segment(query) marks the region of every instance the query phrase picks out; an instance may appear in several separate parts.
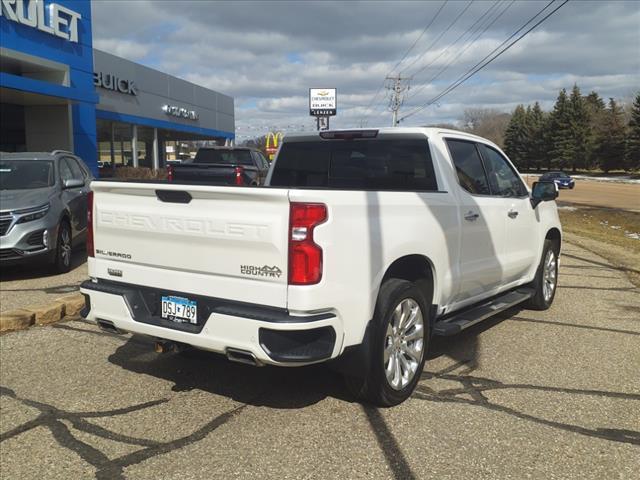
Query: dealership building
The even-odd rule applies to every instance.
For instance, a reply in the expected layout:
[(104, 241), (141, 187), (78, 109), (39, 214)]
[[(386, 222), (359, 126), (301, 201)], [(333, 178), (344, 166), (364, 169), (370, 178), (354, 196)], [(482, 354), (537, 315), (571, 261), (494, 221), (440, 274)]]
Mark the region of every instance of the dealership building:
[(233, 140), (235, 135), (234, 100), (228, 96), (95, 49), (92, 45), (92, 16), (90, 0), (14, 0), (0, 2), (0, 151), (34, 151), (69, 150), (78, 154), (97, 175), (99, 166), (143, 166), (156, 169), (164, 166), (167, 160), (176, 158), (182, 141), (210, 141), (220, 144)]

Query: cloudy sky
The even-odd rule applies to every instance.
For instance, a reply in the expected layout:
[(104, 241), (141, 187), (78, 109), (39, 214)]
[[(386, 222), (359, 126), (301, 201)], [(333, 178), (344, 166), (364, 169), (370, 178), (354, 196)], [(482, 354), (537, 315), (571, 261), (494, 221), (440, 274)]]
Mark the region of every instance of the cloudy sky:
[[(313, 128), (316, 124), (308, 115), (308, 87), (336, 87), (338, 91), (338, 115), (332, 119), (331, 127), (378, 126), (391, 124), (388, 90), (382, 86), (388, 74), (407, 76), (410, 87), (400, 115), (416, 112), (403, 121), (405, 126), (458, 121), (466, 108), (482, 107), (510, 111), (516, 104), (540, 101), (546, 110), (551, 107), (559, 89), (577, 83), (584, 92), (594, 89), (604, 97), (628, 99), (640, 88), (640, 2), (573, 0), (475, 76), (431, 106), (417, 111), (513, 34), (549, 2), (528, 1), (461, 1), (361, 2), (279, 2), (149, 1), (93, 0), (94, 47), (146, 65), (235, 97), (236, 126), (239, 139), (263, 134), (272, 126), (286, 131)], [(564, 0), (557, 0), (543, 13), (548, 13)]]

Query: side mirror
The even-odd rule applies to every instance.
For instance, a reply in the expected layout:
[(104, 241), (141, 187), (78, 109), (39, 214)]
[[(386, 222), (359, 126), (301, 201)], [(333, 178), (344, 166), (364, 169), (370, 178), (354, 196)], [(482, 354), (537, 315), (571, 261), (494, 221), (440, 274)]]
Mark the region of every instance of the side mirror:
[(555, 182), (551, 181), (542, 181), (538, 182), (534, 182), (532, 187), (531, 202), (533, 208), (536, 208), (538, 204), (544, 201), (548, 201), (555, 200), (558, 196), (558, 187)]
[(68, 179), (63, 181), (63, 189), (68, 189), (84, 187), (85, 183), (83, 180), (79, 179)]

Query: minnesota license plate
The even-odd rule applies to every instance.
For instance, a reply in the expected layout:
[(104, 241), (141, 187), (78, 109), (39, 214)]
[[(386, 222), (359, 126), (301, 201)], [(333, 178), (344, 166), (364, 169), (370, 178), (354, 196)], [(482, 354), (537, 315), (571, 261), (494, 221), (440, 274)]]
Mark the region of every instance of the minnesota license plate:
[(186, 298), (173, 296), (161, 296), (161, 317), (173, 321), (181, 323), (188, 323), (197, 324), (197, 302)]

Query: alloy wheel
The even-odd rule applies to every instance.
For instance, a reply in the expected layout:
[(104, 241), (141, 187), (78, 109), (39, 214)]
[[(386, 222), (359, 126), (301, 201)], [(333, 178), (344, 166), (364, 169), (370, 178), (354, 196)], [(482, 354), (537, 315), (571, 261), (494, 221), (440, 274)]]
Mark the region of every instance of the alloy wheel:
[(62, 263), (66, 266), (70, 265), (71, 257), (71, 240), (70, 233), (68, 228), (63, 228), (61, 234), (61, 239), (60, 252)]
[(555, 290), (557, 282), (557, 260), (554, 251), (550, 249), (548, 250), (544, 261), (543, 272), (543, 294), (544, 300), (548, 303), (551, 299)]
[(404, 388), (413, 380), (422, 361), (424, 346), (424, 318), (418, 302), (411, 298), (405, 298), (394, 309), (386, 331), (384, 347), (384, 366), (387, 383), (395, 390), (400, 390)]

